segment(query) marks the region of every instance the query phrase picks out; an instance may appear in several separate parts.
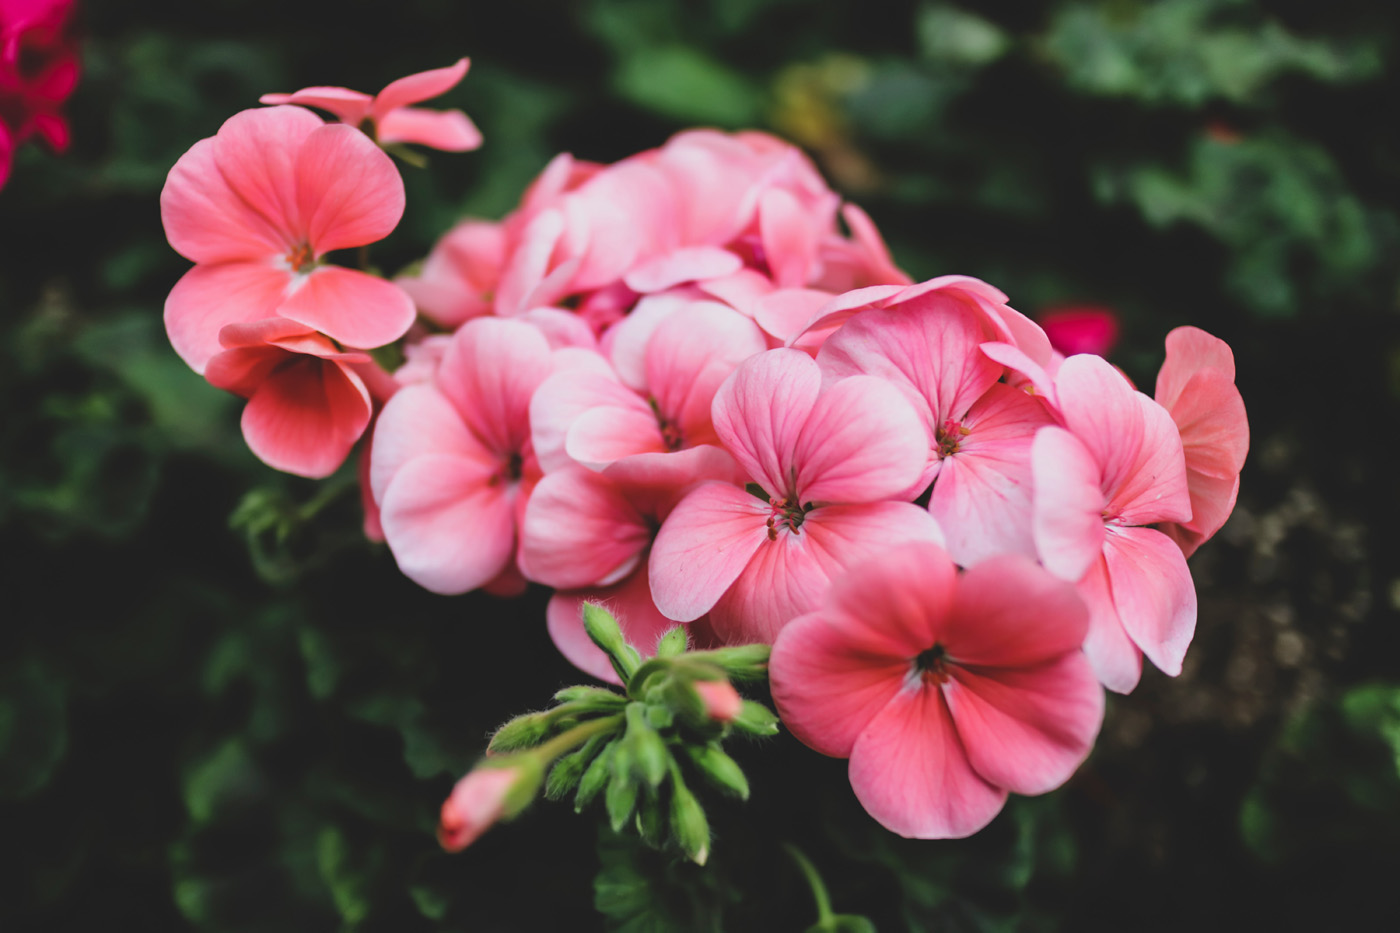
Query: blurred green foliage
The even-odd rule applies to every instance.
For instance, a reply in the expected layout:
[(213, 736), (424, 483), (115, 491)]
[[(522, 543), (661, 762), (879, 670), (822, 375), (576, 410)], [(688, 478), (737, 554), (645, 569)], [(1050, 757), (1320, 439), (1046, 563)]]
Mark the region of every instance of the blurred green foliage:
[[(810, 922), (810, 891), (779, 845), (795, 842), (821, 867), (837, 911), (868, 915), (880, 930), (1351, 928), (1386, 900), (1400, 861), (1400, 662), (1392, 431), (1400, 412), (1400, 262), (1400, 67), (1389, 9), (1359, 0), (1064, 0), (1048, 3), (589, 0), (472, 5), (440, 0), (320, 5), (250, 1), (83, 3), (84, 79), (70, 106), (76, 142), (63, 159), (27, 147), (0, 199), (0, 517), (9, 546), (0, 567), (0, 827), (23, 861), (0, 879), (0, 926), (9, 931), (107, 928), (210, 930), (776, 930)], [(1236, 518), (1193, 562), (1203, 609), (1190, 666), (1178, 681), (1150, 674), (1134, 696), (1114, 699), (1097, 752), (1070, 786), (1040, 800), (1019, 800), (975, 839), (924, 844), (895, 838), (872, 823), (851, 797), (843, 763), (820, 758), (785, 736), (740, 750), (753, 798), (715, 810), (713, 860), (704, 871), (666, 859), (556, 808), (542, 807), (450, 858), (431, 839), (437, 806), (500, 721), (576, 679), (543, 632), (544, 592), (515, 601), (434, 598), (401, 579), (385, 549), (362, 543), (350, 473), (321, 486), (270, 472), (241, 445), (237, 400), (211, 389), (168, 350), (159, 317), (166, 292), (187, 266), (163, 241), (157, 196), (174, 159), (262, 93), (324, 83), (366, 90), (465, 54), (474, 57), (470, 76), (442, 102), (468, 110), (487, 136), (477, 154), (430, 154), (430, 171), (404, 168), (409, 212), (373, 259), (388, 271), (409, 265), (460, 215), (501, 216), (554, 152), (612, 161), (692, 124), (770, 128), (805, 146), (836, 186), (870, 212), (912, 274), (979, 274), (1032, 314), (1058, 302), (1091, 301), (1118, 309), (1127, 335), (1114, 360), (1149, 386), (1169, 327), (1194, 322), (1233, 343), (1254, 437)]]

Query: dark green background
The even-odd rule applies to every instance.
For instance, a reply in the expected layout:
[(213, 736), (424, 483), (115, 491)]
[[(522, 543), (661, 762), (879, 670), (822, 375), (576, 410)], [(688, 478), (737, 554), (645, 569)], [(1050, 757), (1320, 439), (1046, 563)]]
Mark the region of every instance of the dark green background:
[[(1384, 3), (1181, 0), (1030, 4), (815, 3), (786, 0), (357, 3), (129, 1), (82, 4), (84, 79), (69, 105), (76, 143), (64, 159), (27, 148), (0, 199), (0, 612), (0, 834), (13, 866), (0, 875), (0, 929), (11, 930), (802, 930), (815, 912), (779, 841), (799, 843), (827, 877), (837, 910), (866, 913), (884, 930), (1369, 929), (1393, 907), (1400, 862), (1400, 573), (1393, 436), (1400, 421), (1400, 60)], [(390, 272), (417, 258), (460, 215), (501, 216), (555, 151), (613, 161), (693, 124), (771, 128), (809, 147), (837, 187), (867, 208), (915, 278), (960, 271), (993, 281), (1026, 313), (1081, 300), (1117, 308), (1126, 332), (1113, 360), (1150, 387), (1170, 327), (1193, 322), (1233, 344), (1254, 438), (1235, 518), (1192, 562), (1201, 604), (1199, 630), (1181, 678), (1149, 673), (1133, 696), (1113, 698), (1096, 753), (1067, 787), (1042, 799), (1015, 799), (987, 832), (964, 842), (910, 843), (883, 832), (859, 811), (837, 763), (784, 736), (738, 750), (755, 786), (748, 805), (714, 803), (715, 855), (706, 873), (598, 834), (596, 816), (542, 804), (455, 858), (439, 854), (431, 836), (436, 808), (497, 723), (575, 678), (543, 633), (543, 591), (516, 601), (432, 597), (400, 578), (387, 551), (363, 543), (348, 476), (319, 485), (273, 474), (243, 448), (236, 404), (188, 371), (164, 342), (161, 302), (187, 264), (165, 244), (157, 194), (174, 159), (264, 92), (335, 83), (366, 90), (468, 54), (474, 66), (445, 102), (466, 108), (486, 133), (479, 153), (432, 155), (430, 172), (407, 169), (408, 214), (373, 258)]]

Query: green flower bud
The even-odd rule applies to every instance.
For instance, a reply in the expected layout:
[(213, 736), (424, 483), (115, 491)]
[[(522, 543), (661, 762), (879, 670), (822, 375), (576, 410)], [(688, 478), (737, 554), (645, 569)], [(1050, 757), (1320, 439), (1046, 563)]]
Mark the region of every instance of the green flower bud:
[(676, 775), (673, 780), (670, 811), (672, 836), (685, 854), (698, 865), (704, 865), (708, 858), (710, 838), (709, 826), (703, 810), (693, 794)]
[(576, 812), (581, 812), (597, 795), (604, 787), (610, 778), (612, 759), (615, 753), (616, 741), (609, 741), (605, 748), (593, 760), (585, 770), (579, 782), (574, 807)]
[(617, 759), (624, 756), (615, 754), (611, 778), (608, 783), (605, 794), (605, 803), (611, 827), (614, 832), (619, 832), (632, 815), (637, 799), (639, 787), (629, 769), (621, 770), (617, 765)]
[(660, 658), (672, 657), (685, 651), (688, 646), (688, 633), (684, 626), (678, 625), (666, 631), (657, 643), (655, 655)]
[(493, 735), (488, 746), (488, 752), (498, 754), (532, 747), (540, 743), (550, 734), (555, 716), (552, 712), (535, 712), (515, 717), (500, 727)]
[(664, 843), (666, 826), (661, 805), (657, 795), (653, 790), (644, 792), (636, 813), (635, 822), (638, 833), (647, 844), (654, 849), (661, 849)]
[(749, 784), (739, 765), (716, 745), (712, 744), (702, 747), (686, 746), (686, 751), (695, 767), (708, 783), (720, 791), (737, 797), (742, 800), (747, 800), (750, 793)]
[(615, 617), (599, 604), (585, 602), (582, 613), (585, 631), (593, 642), (608, 655), (610, 662), (624, 683), (628, 682), (641, 663), (639, 655), (625, 640)]
[(596, 735), (581, 748), (559, 759), (549, 773), (545, 787), (545, 795), (547, 799), (554, 800), (560, 799), (573, 790), (598, 751), (610, 736), (604, 735)]
[(777, 716), (761, 704), (750, 700), (744, 700), (739, 715), (732, 720), (731, 725), (737, 730), (752, 735), (759, 735), (764, 736), (777, 734), (779, 721)]
[(619, 710), (627, 703), (626, 698), (612, 690), (593, 686), (579, 685), (562, 689), (553, 696), (556, 701), (577, 710), (581, 713), (596, 711), (601, 712)]
[(726, 647), (709, 651), (692, 652), (690, 657), (695, 660), (705, 661), (720, 667), (730, 679), (745, 681), (766, 678), (771, 646), (764, 644), (750, 644)]
[(665, 778), (670, 760), (670, 754), (660, 736), (647, 721), (645, 707), (639, 703), (632, 703), (627, 709), (627, 729), (623, 740), (633, 770), (652, 788), (658, 787)]

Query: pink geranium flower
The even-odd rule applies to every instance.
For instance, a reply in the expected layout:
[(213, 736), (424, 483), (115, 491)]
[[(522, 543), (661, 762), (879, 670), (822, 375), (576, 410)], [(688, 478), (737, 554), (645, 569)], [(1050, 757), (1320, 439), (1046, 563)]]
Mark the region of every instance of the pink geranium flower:
[(714, 398), (712, 416), (718, 437), (762, 492), (762, 498), (734, 485), (707, 482), (678, 503), (658, 533), (651, 557), (652, 592), (658, 608), (669, 618), (689, 622), (709, 612), (714, 631), (723, 642), (770, 642), (790, 619), (819, 605), (830, 579), (845, 567), (896, 541), (943, 541), (935, 520), (913, 503), (889, 500), (906, 492), (920, 474), (926, 461), (924, 432), (915, 412), (895, 387), (870, 376), (852, 376), (822, 392), (818, 365), (802, 351), (779, 348), (748, 359), (728, 378)]
[(294, 106), (242, 111), (225, 122), (216, 136), (198, 142), (173, 166), (161, 195), (162, 218), (170, 245), (197, 265), (180, 279), (165, 303), (165, 323), (173, 347), (190, 366), (202, 374), (211, 357), (222, 350), (218, 335), (225, 326), (279, 317), (302, 324), (348, 347), (372, 348), (394, 341), (408, 329), (416, 315), (412, 301), (400, 288), (366, 273), (324, 264), (320, 259), (330, 251), (366, 245), (389, 235), (404, 210), (404, 186), (390, 159), (361, 134), (342, 125), (327, 125), (308, 111)]
[(505, 233), (502, 224), (477, 220), (467, 220), (457, 225), (437, 242), (417, 274), (397, 277), (394, 282), (410, 295), (421, 313), (443, 327), (455, 328), (471, 318), (491, 313), (492, 299), (506, 255)]
[(1104, 696), (1081, 650), (1088, 614), (1073, 588), (1020, 555), (997, 555), (959, 575), (950, 558), (936, 546), (916, 543), (856, 565), (835, 582), (821, 608), (790, 623), (777, 638), (769, 665), (773, 696), (784, 722), (798, 738), (822, 754), (848, 758), (851, 787), (866, 810), (886, 828), (910, 838), (965, 837), (983, 828), (1001, 810), (1008, 793), (1041, 794), (1063, 784), (1088, 755), (1103, 718)]
[(1184, 452), (1192, 514), (1189, 522), (1164, 524), (1161, 529), (1174, 539), (1188, 557), (1223, 526), (1233, 509), (1239, 489), (1239, 478), (1249, 446), (1249, 427), (1242, 398), (1234, 383), (1235, 371), (1233, 355), (1227, 344), (1196, 327), (1179, 327), (1166, 337), (1166, 358), (1157, 379), (1155, 397), (1167, 410), (1180, 431)]
[(1177, 675), (1195, 628), (1197, 605), (1195, 590), (1181, 550), (1165, 534), (1148, 526), (1164, 522), (1185, 523), (1192, 518), (1181, 439), (1170, 415), (1158, 403), (1132, 388), (1125, 378), (1099, 356), (1079, 355), (1065, 360), (1054, 380), (1064, 427), (1041, 427), (1030, 450), (1034, 485), (1034, 537), (1044, 566), (1061, 579), (1076, 583), (1090, 610), (1090, 626), (1084, 649), (1102, 683), (1116, 692), (1130, 692), (1140, 679), (1143, 653), (1165, 673)]
[(340, 87), (308, 87), (291, 94), (273, 93), (262, 95), (260, 102), (266, 104), (295, 104), (327, 110), (346, 124), (363, 130), (381, 144), (414, 143), (445, 151), (470, 151), (482, 144), (481, 132), (461, 110), (438, 111), (409, 106), (445, 93), (461, 82), (469, 67), (469, 59), (463, 58), (451, 66), (418, 73), (395, 80), (374, 96)]

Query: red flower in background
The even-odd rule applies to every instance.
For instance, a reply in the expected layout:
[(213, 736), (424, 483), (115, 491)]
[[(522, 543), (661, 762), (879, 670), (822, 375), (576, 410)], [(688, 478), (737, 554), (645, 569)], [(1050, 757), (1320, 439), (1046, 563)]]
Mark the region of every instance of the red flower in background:
[(1084, 353), (1106, 356), (1116, 344), (1119, 336), (1118, 314), (1109, 308), (1090, 305), (1062, 306), (1043, 311), (1037, 319), (1055, 350), (1067, 356)]
[(33, 135), (38, 135), (57, 152), (65, 151), (70, 141), (69, 125), (59, 109), (76, 86), (79, 70), (76, 44), (70, 28), (74, 6), (73, 0), (0, 0), (0, 188), (7, 182), (14, 150)]

